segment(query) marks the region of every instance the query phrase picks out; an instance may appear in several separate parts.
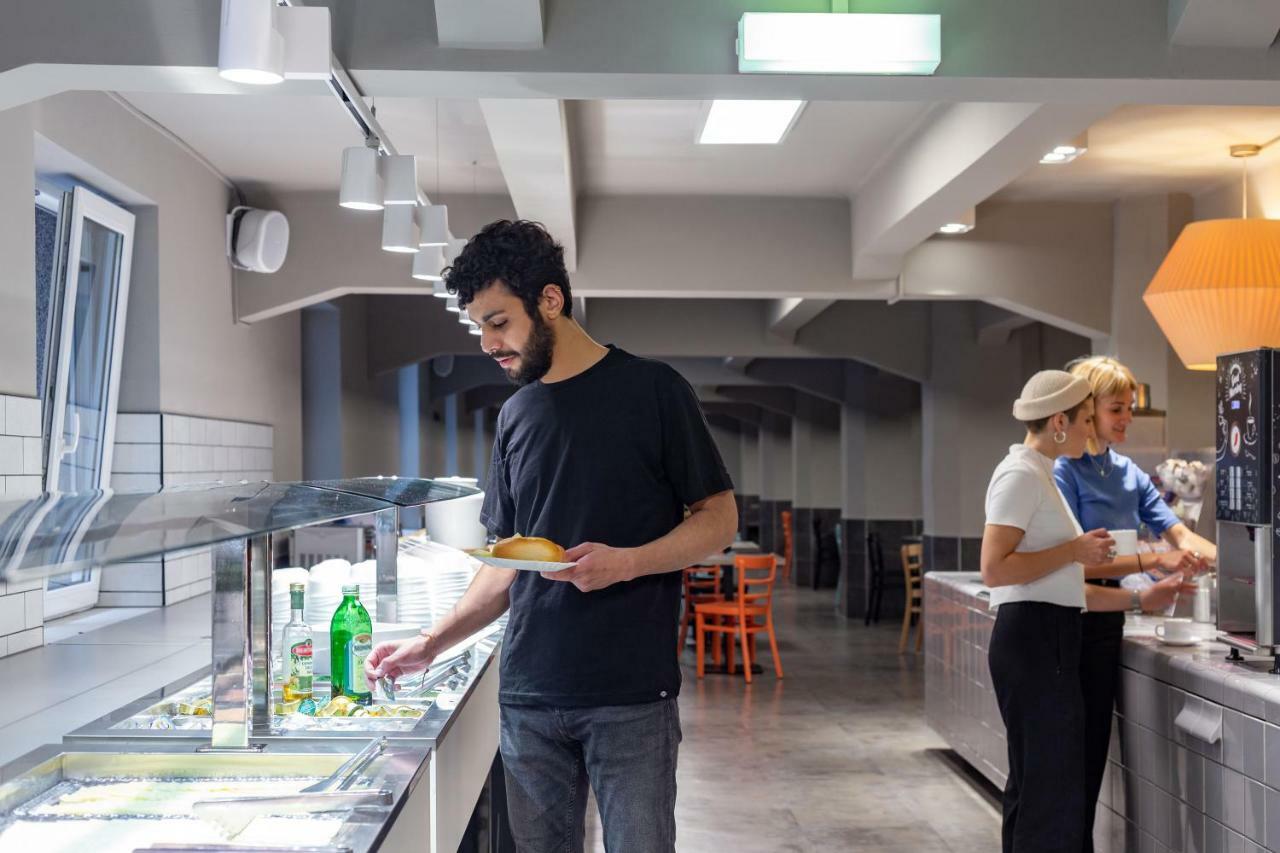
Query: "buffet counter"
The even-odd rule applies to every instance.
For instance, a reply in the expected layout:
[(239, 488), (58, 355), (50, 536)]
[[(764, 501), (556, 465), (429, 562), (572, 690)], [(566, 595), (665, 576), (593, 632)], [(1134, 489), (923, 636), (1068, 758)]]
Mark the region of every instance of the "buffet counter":
[[(1160, 618), (1130, 615), (1126, 624), (1119, 695), (1108, 773), (1103, 785), (1094, 833), (1098, 853), (1149, 851), (1280, 851), (1280, 676), (1269, 674), (1270, 662), (1227, 662), (1228, 647), (1215, 641), (1175, 647), (1156, 640), (1153, 631)], [(995, 614), (987, 608), (987, 593), (976, 573), (931, 573), (924, 577), (926, 713), (929, 722), (965, 760), (997, 786), (1002, 788), (1008, 771), (1004, 733), (987, 666), (987, 651)]]

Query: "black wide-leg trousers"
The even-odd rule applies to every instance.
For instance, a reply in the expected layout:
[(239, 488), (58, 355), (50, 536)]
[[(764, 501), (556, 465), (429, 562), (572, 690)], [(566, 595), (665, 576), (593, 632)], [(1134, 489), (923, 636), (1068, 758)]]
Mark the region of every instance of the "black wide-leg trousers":
[(1083, 617), (1079, 609), (1039, 602), (1013, 602), (999, 606), (989, 648), (989, 667), (1008, 739), (1009, 774), (1003, 798), (1002, 853), (1080, 853), (1085, 840), (1085, 714), (1080, 672)]

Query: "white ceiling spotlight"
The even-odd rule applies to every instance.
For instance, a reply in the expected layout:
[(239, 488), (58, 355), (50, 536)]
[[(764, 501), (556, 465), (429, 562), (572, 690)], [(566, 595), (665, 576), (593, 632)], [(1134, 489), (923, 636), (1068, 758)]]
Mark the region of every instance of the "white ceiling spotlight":
[(484, 333), (480, 326), (476, 325), (472, 325), (468, 330), (468, 334), (475, 336), (480, 336)]
[(330, 74), (331, 39), (329, 9), (322, 7), (279, 7), (275, 0), (222, 0), (218, 63), (220, 77), (233, 82), (258, 85), (278, 84), (286, 79), (328, 79)]
[(450, 238), (448, 224), (447, 206), (433, 204), (419, 207), (417, 212), (419, 221), (420, 235), (420, 245), (424, 247), (440, 247), (443, 259), (443, 248), (448, 245)]
[(416, 157), (412, 155), (396, 155), (385, 156), (380, 160), (383, 178), (383, 203), (387, 206), (404, 206), (417, 205), (419, 201), (419, 189), (417, 175)]
[(451, 295), (443, 281), (443, 280), (433, 282), (432, 296), (441, 299), (448, 299)]
[(442, 271), (445, 264), (442, 247), (436, 246), (431, 246), (420, 243), (420, 249), (414, 257), (411, 274), (413, 278), (424, 281), (430, 281), (442, 284)]
[(449, 262), (455, 261), (466, 246), (468, 240), (459, 238), (450, 240), (446, 248), (446, 257)]
[(388, 205), (383, 212), (382, 247), (384, 251), (399, 253), (419, 253), (419, 239), (415, 208), (407, 205)]
[(703, 116), (696, 139), (699, 144), (778, 144), (783, 140), (796, 121), (805, 103), (801, 100), (718, 100), (711, 101)]
[(446, 298), (446, 310), (455, 313), (460, 313), (461, 311), (457, 297), (451, 295)]
[(343, 152), (343, 161), (340, 188), (340, 206), (348, 209), (366, 211), (383, 210), (383, 188), (379, 165), (380, 154), (376, 146), (366, 145), (345, 148)]
[(959, 216), (949, 220), (938, 228), (938, 233), (946, 235), (955, 235), (967, 233), (973, 230), (976, 224), (976, 208), (970, 207)]
[(1088, 135), (1086, 131), (1067, 143), (1055, 146), (1052, 150), (1043, 155), (1039, 162), (1046, 165), (1060, 165), (1068, 163), (1076, 159), (1088, 151)]

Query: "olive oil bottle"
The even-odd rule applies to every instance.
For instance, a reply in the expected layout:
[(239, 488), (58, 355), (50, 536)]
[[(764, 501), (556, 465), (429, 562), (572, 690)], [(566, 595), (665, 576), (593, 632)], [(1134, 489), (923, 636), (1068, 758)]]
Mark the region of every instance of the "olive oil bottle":
[(359, 585), (344, 585), (343, 590), (343, 600), (335, 612), (330, 626), (330, 643), (332, 690), (332, 697), (345, 696), (352, 700), (366, 705), (372, 703), (372, 693), (364, 672), (365, 662), (372, 650), (372, 623), (367, 609), (359, 602)]
[(285, 678), (283, 689), (284, 702), (300, 701), (313, 698), (313, 638), (311, 629), (304, 619), (304, 607), (305, 583), (290, 583), (291, 620), (282, 628), (282, 644), (284, 648)]

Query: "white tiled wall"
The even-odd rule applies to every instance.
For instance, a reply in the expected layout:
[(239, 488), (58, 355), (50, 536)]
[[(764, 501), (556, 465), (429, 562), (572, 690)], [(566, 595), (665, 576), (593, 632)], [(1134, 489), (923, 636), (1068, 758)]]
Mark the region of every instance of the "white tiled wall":
[[(0, 499), (8, 500), (28, 498), (40, 493), (42, 484), (41, 404), (38, 399), (0, 395)], [(0, 583), (0, 657), (43, 645), (43, 581), (37, 580), (14, 584)]]
[[(265, 425), (171, 414), (122, 414), (118, 417), (112, 484), (117, 491), (140, 493), (155, 491), (161, 487), (214, 481), (271, 480), (273, 463), (273, 429)], [(133, 562), (104, 568), (100, 601), (102, 606), (155, 606), (172, 604), (208, 591), (212, 572), (212, 553), (208, 548), (168, 555), (162, 560)]]

